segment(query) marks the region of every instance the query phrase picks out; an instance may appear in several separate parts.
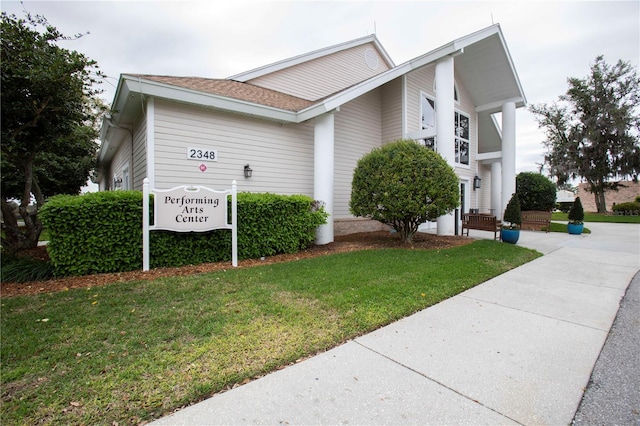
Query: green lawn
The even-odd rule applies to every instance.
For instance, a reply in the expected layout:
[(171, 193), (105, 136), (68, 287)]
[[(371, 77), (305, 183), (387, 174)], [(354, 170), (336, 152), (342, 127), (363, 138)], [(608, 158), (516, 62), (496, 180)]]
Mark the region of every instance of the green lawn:
[(352, 252), (290, 262), (198, 275), (128, 283), (115, 283), (102, 287), (23, 297), (1, 299), (2, 350), (1, 355), (2, 402), (0, 424), (133, 424), (159, 417), (181, 407), (348, 340), (441, 301), (539, 256), (535, 251), (494, 241), (480, 240), (464, 246), (445, 250), (391, 249)]
[[(584, 222), (598, 222), (621, 223), (640, 223), (640, 216), (611, 215), (607, 215), (594, 213), (585, 213)], [(552, 220), (557, 221), (568, 221), (567, 213), (555, 212), (552, 215)]]

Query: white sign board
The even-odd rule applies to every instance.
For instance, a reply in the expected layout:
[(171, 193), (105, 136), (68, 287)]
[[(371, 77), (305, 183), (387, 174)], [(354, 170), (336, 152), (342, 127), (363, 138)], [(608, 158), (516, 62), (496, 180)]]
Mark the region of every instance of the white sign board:
[[(236, 181), (232, 181), (232, 189), (224, 191), (216, 191), (205, 187), (197, 186), (188, 187), (183, 186), (165, 190), (154, 189), (154, 226), (149, 225), (149, 199), (150, 195), (149, 180), (145, 177), (143, 185), (143, 271), (149, 271), (149, 230), (167, 230), (181, 232), (202, 232), (217, 229), (230, 229), (232, 233), (232, 266), (237, 267), (237, 186)], [(231, 222), (228, 217), (227, 198), (231, 195)]]
[(186, 187), (182, 186), (167, 190), (157, 190), (153, 191), (155, 195), (154, 200), (155, 207), (154, 214), (154, 225), (152, 229), (177, 231), (178, 232), (202, 232), (217, 229), (231, 229), (231, 224), (228, 223), (227, 204), (227, 196), (231, 195), (231, 191), (217, 191), (202, 187)]

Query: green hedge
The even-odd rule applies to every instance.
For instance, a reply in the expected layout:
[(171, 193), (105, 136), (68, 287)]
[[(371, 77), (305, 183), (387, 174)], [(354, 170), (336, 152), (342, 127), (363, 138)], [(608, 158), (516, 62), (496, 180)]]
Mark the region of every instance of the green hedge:
[(619, 203), (613, 206), (612, 209), (616, 214), (627, 215), (640, 215), (640, 202), (636, 201), (632, 202)]
[[(42, 207), (41, 216), (50, 237), (48, 251), (57, 276), (82, 275), (96, 273), (129, 271), (142, 268), (142, 193), (138, 191), (109, 191), (75, 196), (54, 196)], [(326, 223), (327, 213), (309, 197), (301, 195), (286, 196), (274, 194), (239, 193), (238, 198), (238, 257), (242, 259), (296, 252), (308, 246), (314, 241), (316, 228), (320, 225)], [(150, 231), (150, 264), (151, 268), (170, 267), (220, 261), (231, 259), (231, 230), (215, 230), (202, 233), (185, 233), (162, 231)]]

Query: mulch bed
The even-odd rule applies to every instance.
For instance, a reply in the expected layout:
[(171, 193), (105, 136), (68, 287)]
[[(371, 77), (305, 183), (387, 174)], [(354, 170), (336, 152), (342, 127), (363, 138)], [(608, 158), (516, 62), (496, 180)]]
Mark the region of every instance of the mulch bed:
[[(399, 240), (399, 236), (386, 231), (359, 233), (336, 237), (335, 242), (324, 245), (316, 245), (295, 254), (283, 254), (265, 258), (264, 260), (256, 259), (238, 260), (238, 268), (244, 268), (267, 264), (291, 261), (336, 253), (367, 249), (386, 248), (429, 249), (443, 249), (472, 243), (473, 239), (460, 236), (439, 236), (431, 234), (417, 233), (414, 237), (412, 244), (408, 245)], [(219, 262), (205, 264), (186, 266), (175, 268), (159, 268), (144, 272), (140, 270), (127, 272), (99, 274), (86, 276), (68, 277), (37, 282), (18, 283), (2, 282), (0, 286), (0, 297), (6, 297), (61, 291), (75, 288), (84, 288), (100, 286), (116, 282), (124, 282), (142, 280), (153, 280), (161, 277), (178, 276), (185, 276), (223, 270), (232, 268), (230, 262)], [(48, 255), (44, 246), (22, 253), (40, 260), (48, 260)]]

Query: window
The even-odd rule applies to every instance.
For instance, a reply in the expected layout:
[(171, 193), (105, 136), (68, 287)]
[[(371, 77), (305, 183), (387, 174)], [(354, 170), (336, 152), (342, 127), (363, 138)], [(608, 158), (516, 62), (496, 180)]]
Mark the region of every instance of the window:
[(469, 165), (469, 125), (470, 121), (469, 117), (455, 111), (455, 162), (462, 164)]
[[(435, 107), (435, 100), (432, 99), (423, 94), (421, 96), (421, 110), (422, 114), (421, 119), (421, 129), (429, 131), (435, 133), (436, 126)], [(436, 145), (435, 136), (425, 138), (420, 141), (426, 147), (435, 151), (436, 149)]]
[[(470, 150), (470, 129), (470, 118), (462, 113), (454, 112), (454, 119), (455, 145), (455, 162), (459, 164), (469, 165), (470, 158), (469, 154)], [(436, 128), (436, 113), (435, 100), (422, 93), (421, 98), (421, 130), (429, 133), (427, 134), (435, 134)], [(436, 139), (434, 135), (430, 137), (423, 137), (417, 141), (431, 150), (437, 151)], [(454, 93), (457, 95), (457, 89)]]

